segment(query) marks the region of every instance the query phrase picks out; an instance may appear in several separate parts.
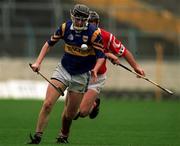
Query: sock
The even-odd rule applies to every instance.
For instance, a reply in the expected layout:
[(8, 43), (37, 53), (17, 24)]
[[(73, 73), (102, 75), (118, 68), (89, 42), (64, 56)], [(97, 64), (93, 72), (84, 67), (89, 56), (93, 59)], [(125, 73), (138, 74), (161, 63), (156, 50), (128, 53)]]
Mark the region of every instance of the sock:
[(71, 119), (66, 118), (66, 116), (63, 116), (62, 121), (62, 128), (60, 132), (61, 135), (65, 137), (68, 137), (70, 130), (70, 128), (72, 121)]
[(38, 137), (42, 137), (43, 133), (44, 132), (37, 132), (34, 134)]

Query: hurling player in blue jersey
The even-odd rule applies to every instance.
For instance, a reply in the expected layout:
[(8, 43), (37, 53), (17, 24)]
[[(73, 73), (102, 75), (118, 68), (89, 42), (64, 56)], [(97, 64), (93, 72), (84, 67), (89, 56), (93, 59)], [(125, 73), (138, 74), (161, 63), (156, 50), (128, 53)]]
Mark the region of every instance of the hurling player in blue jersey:
[[(91, 75), (94, 79), (95, 82), (97, 78), (97, 73), (100, 67), (104, 62), (105, 56), (102, 50), (103, 47), (102, 40), (99, 30), (92, 24), (88, 24), (89, 14), (89, 9), (86, 5), (78, 4), (70, 11), (71, 16), (71, 20), (68, 21), (62, 24), (46, 43), (44, 44), (38, 57), (36, 61), (31, 66), (34, 72), (40, 71), (40, 66), (46, 54), (52, 46), (56, 43), (61, 39), (63, 39), (65, 43), (65, 47), (64, 48), (65, 52), (61, 60), (58, 64), (51, 78), (52, 83), (63, 91), (67, 88), (68, 91), (66, 100), (64, 110), (62, 114), (62, 127), (57, 139), (57, 143), (68, 143), (67, 139), (70, 131), (70, 127), (73, 119), (76, 115), (84, 93), (86, 92), (88, 83), (90, 76), (90, 72), (91, 70)], [(59, 93), (49, 84), (46, 93), (46, 97), (42, 106), (39, 116), (36, 128), (35, 134), (33, 136), (29, 135), (31, 140), (28, 144), (39, 144), (41, 140), (43, 133), (44, 129), (48, 123), (49, 115), (51, 111), (53, 106), (61, 94)], [(80, 47), (82, 46), (88, 46), (86, 47)]]

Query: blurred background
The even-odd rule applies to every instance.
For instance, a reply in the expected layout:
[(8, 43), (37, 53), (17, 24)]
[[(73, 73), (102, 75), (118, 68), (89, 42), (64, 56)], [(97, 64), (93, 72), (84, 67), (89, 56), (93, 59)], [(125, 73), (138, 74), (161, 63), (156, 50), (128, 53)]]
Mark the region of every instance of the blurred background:
[[(158, 100), (169, 98), (174, 99), (179, 98), (180, 92), (180, 16), (180, 0), (134, 0), (92, 0), (90, 1), (80, 0), (0, 0), (0, 98), (18, 98), (29, 97), (40, 98), (44, 96), (47, 83), (39, 76), (32, 72), (27, 63), (34, 62), (41, 49), (42, 46), (59, 25), (70, 18), (69, 12), (72, 7), (73, 9), (74, 4), (81, 3), (85, 4), (100, 14), (100, 26), (113, 33), (133, 54), (139, 64), (144, 68), (147, 77), (151, 79), (166, 88), (170, 89), (176, 93), (170, 97), (170, 96), (144, 80), (135, 78), (137, 77), (122, 68), (113, 65), (109, 63), (108, 76), (105, 87), (101, 94), (106, 96), (117, 95), (117, 97), (136, 98), (152, 98)], [(61, 41), (49, 52), (42, 65), (41, 71), (45, 76), (49, 78), (61, 57), (63, 52), (63, 41)], [(122, 57), (121, 62), (129, 67)]]

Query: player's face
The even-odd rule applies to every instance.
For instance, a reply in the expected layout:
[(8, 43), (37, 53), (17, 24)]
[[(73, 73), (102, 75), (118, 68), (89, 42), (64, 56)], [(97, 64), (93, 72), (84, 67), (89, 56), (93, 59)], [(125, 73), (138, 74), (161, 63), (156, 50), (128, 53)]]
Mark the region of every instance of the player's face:
[(76, 27), (84, 27), (86, 25), (87, 19), (88, 18), (85, 18), (75, 17), (75, 23)]
[(98, 24), (94, 21), (89, 22), (94, 25), (96, 25)]
[(82, 30), (86, 27), (88, 22), (88, 18), (81, 17), (75, 16), (74, 17), (71, 13), (71, 17), (74, 27), (74, 29), (81, 31)]
[(88, 22), (98, 27), (98, 24), (96, 20), (93, 20)]

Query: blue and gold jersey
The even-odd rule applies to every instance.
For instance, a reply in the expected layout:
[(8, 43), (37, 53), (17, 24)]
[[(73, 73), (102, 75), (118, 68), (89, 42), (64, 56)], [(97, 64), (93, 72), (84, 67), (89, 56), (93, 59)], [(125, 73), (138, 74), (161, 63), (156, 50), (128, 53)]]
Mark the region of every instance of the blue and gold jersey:
[[(47, 42), (51, 47), (61, 39), (63, 39), (65, 43), (65, 47), (64, 48), (65, 52), (61, 61), (61, 62), (63, 66), (71, 75), (80, 74), (90, 71), (94, 66), (96, 62), (97, 58), (104, 58), (105, 56), (103, 52), (103, 48), (102, 39), (100, 33), (100, 32), (94, 25), (90, 24), (88, 24), (85, 30), (79, 31), (74, 30), (73, 27), (72, 21), (67, 21), (60, 26)], [(81, 44), (85, 44), (89, 47), (85, 48), (81, 48)]]

